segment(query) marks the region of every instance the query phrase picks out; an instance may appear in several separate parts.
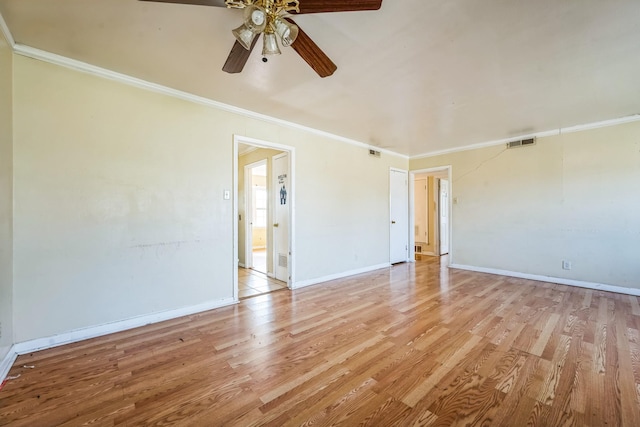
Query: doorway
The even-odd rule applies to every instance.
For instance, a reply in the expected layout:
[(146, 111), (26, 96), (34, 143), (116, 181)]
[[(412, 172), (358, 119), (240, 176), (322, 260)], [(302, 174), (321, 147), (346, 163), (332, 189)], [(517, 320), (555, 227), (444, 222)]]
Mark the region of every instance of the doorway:
[[(441, 256), (450, 254), (451, 218), (451, 167), (446, 167), (411, 172), (413, 187), (412, 197), (413, 201), (413, 208), (411, 213), (413, 230), (412, 240), (416, 257), (423, 256)], [(448, 256), (449, 265), (452, 261)]]
[(292, 169), (293, 148), (242, 137), (234, 137), (234, 144), (234, 212), (236, 220), (234, 224), (234, 299), (241, 299), (281, 290), (291, 286), (293, 275), (293, 253), (291, 246), (293, 231), (293, 176)]

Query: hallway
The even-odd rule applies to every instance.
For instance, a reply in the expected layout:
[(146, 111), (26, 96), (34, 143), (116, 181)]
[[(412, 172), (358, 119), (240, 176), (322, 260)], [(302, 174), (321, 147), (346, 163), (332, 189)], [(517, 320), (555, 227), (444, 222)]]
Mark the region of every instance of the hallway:
[(270, 278), (265, 274), (254, 269), (238, 268), (238, 284), (239, 298), (241, 299), (250, 297), (287, 288), (287, 286), (284, 282)]

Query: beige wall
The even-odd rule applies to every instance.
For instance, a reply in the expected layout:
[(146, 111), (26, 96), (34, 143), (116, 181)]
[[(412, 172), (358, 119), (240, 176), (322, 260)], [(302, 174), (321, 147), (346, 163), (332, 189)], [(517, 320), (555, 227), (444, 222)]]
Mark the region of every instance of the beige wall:
[(234, 259), (232, 233), (234, 220), (232, 200), (223, 200), (223, 190), (233, 190), (232, 154), (234, 133), (296, 148), (296, 281), (309, 280), (389, 262), (388, 167), (408, 168), (408, 160), (386, 154), (380, 159), (369, 158), (367, 149), (346, 144), (301, 130), (288, 128), (157, 94), (16, 55), (14, 88), (15, 274), (14, 317), (16, 342), (161, 311), (232, 297)]
[(266, 241), (267, 235), (267, 227), (260, 227), (254, 226), (252, 229), (252, 246), (254, 250), (259, 249), (266, 249), (267, 239)]
[[(640, 289), (640, 199), (637, 195), (640, 181), (640, 122), (538, 139), (535, 146), (506, 150), (503, 145), (410, 161), (411, 169), (416, 170), (452, 164), (453, 181), (451, 197), (459, 202), (453, 205), (453, 262), (457, 264), (563, 278)], [(572, 271), (562, 270), (562, 260), (572, 261)]]
[(0, 361), (6, 355), (13, 341), (13, 299), (12, 284), (13, 268), (12, 264), (13, 250), (13, 238), (12, 234), (13, 222), (12, 161), (13, 156), (12, 147), (13, 136), (12, 127), (13, 122), (12, 109), (12, 97), (13, 55), (10, 47), (0, 31), (0, 335)]

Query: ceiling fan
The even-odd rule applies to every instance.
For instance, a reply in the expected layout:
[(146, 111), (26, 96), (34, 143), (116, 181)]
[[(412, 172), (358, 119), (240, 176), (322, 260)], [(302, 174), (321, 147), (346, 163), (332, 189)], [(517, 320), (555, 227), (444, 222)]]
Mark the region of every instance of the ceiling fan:
[(223, 71), (230, 73), (238, 73), (242, 71), (260, 35), (263, 35), (263, 61), (266, 61), (266, 55), (280, 54), (278, 39), (283, 46), (291, 46), (316, 72), (321, 77), (328, 77), (336, 71), (337, 67), (325, 53), (312, 41), (310, 37), (295, 24), (291, 16), (297, 14), (376, 10), (381, 7), (382, 0), (139, 0), (166, 3), (172, 3), (244, 9), (244, 21), (239, 27), (233, 30), (236, 41), (223, 67)]

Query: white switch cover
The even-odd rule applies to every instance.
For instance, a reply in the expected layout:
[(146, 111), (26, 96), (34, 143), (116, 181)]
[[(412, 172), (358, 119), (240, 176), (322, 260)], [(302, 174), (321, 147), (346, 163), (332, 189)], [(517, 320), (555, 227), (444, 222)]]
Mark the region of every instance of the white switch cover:
[(230, 198), (230, 190), (224, 190), (224, 198), (225, 200), (229, 200)]

